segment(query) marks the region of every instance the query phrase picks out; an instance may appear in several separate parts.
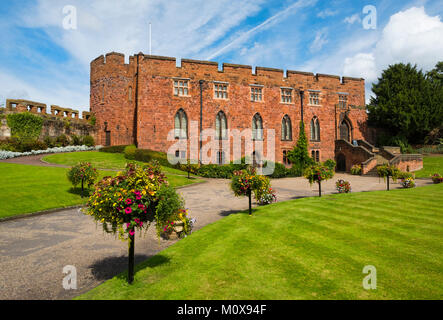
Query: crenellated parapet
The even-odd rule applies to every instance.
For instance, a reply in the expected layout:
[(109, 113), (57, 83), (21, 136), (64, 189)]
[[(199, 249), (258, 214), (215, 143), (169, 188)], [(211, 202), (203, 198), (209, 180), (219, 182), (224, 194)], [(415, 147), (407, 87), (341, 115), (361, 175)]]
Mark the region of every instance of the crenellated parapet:
[(7, 113), (13, 113), (28, 112), (45, 117), (54, 117), (58, 119), (73, 120), (81, 122), (84, 121), (88, 121), (88, 119), (79, 117), (80, 111), (69, 108), (63, 108), (59, 106), (55, 105), (51, 105), (48, 113), (46, 104), (29, 100), (19, 99), (7, 99), (5, 109)]

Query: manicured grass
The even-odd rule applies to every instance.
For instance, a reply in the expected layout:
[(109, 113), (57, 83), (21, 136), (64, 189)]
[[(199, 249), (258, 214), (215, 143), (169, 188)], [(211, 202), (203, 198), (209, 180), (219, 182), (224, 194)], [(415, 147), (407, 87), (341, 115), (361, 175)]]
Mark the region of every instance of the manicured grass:
[[(43, 158), (43, 160), (50, 163), (72, 166), (80, 162), (90, 162), (94, 167), (102, 169), (123, 170), (128, 162), (132, 162), (144, 165), (145, 163), (137, 161), (132, 161), (125, 159), (123, 154), (108, 153), (93, 151), (82, 152), (58, 154), (47, 156)], [(171, 184), (176, 187), (179, 187), (195, 183), (203, 182), (202, 178), (198, 180), (195, 176), (191, 175), (192, 179), (187, 179), (187, 173), (183, 171), (176, 169), (162, 166), (162, 171), (165, 172), (168, 179)]]
[[(124, 155), (119, 153), (109, 153), (93, 151), (88, 151), (86, 152), (64, 153), (51, 155), (44, 157), (43, 160), (47, 162), (61, 165), (72, 166), (80, 162), (90, 162), (94, 167), (102, 169), (111, 169), (120, 170), (124, 169), (127, 162), (133, 162), (143, 164), (143, 162), (129, 160), (125, 159)], [(162, 171), (169, 173), (179, 175), (187, 175), (187, 173), (183, 171), (177, 169), (166, 167), (162, 167)]]
[[(0, 175), (2, 179), (0, 186), (0, 219), (6, 217), (58, 208), (68, 207), (81, 204), (85, 202), (86, 198), (82, 199), (77, 190), (72, 191), (72, 186), (67, 179), (66, 175), (67, 169), (62, 168), (42, 167), (14, 164), (0, 163)], [(100, 176), (111, 175), (116, 174), (113, 172), (106, 172), (100, 171)]]
[[(86, 198), (82, 199), (77, 190), (76, 192), (71, 190), (72, 186), (67, 179), (66, 174), (68, 169), (52, 167), (43, 167), (4, 163), (0, 163), (0, 174), (2, 183), (0, 185), (0, 219), (12, 216), (42, 211), (50, 209), (67, 207), (82, 204), (86, 202)], [(172, 186), (177, 187), (203, 181), (196, 179), (187, 179), (187, 177), (167, 173), (168, 180)], [(115, 171), (100, 171), (100, 177), (116, 175)]]
[[(78, 298), (83, 299), (294, 299), (441, 299), (443, 295), (443, 204), (443, 185), (433, 185), (422, 188), (325, 196), (321, 198), (305, 198), (258, 208), (250, 218), (245, 212), (231, 215), (196, 232), (138, 266), (134, 284), (129, 286), (123, 273)], [(362, 272), (365, 265), (374, 265), (377, 270), (377, 290), (365, 290), (361, 284), (365, 276)]]
[(438, 155), (440, 156), (429, 156), (423, 157), (423, 164), (424, 168), (422, 170), (415, 172), (416, 177), (419, 178), (428, 178), (432, 175), (436, 173), (443, 175), (443, 155)]

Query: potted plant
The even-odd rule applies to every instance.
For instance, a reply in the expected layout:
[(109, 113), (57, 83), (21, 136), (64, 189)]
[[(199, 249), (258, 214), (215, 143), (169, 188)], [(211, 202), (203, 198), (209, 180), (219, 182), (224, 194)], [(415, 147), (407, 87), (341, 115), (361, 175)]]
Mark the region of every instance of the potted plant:
[(351, 187), (349, 182), (341, 179), (337, 181), (336, 184), (337, 191), (340, 193), (350, 193), (351, 191)]

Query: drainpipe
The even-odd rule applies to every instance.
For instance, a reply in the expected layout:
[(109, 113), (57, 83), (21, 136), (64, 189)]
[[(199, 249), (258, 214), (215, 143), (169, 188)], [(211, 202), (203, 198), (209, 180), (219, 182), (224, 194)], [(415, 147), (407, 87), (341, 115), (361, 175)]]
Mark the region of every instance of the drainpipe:
[(134, 144), (138, 149), (138, 142), (137, 138), (138, 130), (138, 97), (139, 77), (139, 57), (140, 53), (138, 54), (137, 55), (137, 61), (136, 78), (135, 97), (135, 101), (134, 120), (134, 128), (133, 132), (134, 138)]
[(199, 82), (200, 88), (200, 133), (199, 138), (200, 136), (199, 147), (199, 161), (201, 165), (202, 151), (202, 140), (203, 122), (203, 88), (204, 80), (200, 80)]
[(304, 96), (304, 92), (301, 88), (299, 92), (300, 93), (301, 107), (301, 121), (304, 122), (304, 104), (303, 106), (304, 102), (303, 103)]

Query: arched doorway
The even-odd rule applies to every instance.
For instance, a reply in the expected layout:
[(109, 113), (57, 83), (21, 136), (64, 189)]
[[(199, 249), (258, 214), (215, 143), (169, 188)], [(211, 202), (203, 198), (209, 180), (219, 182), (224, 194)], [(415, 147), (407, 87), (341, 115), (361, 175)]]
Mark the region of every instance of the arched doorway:
[(345, 140), (349, 142), (350, 142), (351, 138), (350, 136), (351, 130), (348, 122), (349, 121), (343, 120), (340, 125), (340, 138), (341, 140)]
[(346, 172), (346, 158), (344, 154), (340, 153), (337, 157), (337, 171), (342, 172)]

